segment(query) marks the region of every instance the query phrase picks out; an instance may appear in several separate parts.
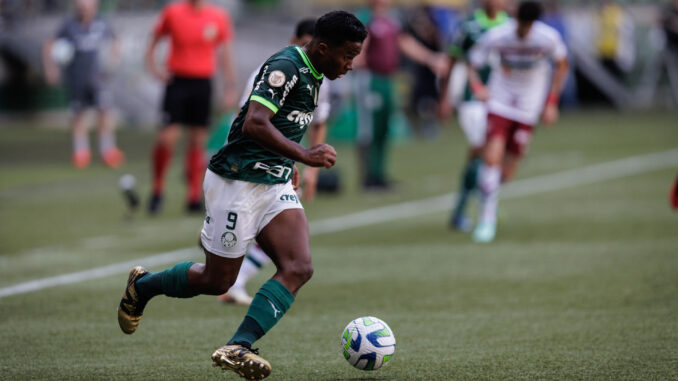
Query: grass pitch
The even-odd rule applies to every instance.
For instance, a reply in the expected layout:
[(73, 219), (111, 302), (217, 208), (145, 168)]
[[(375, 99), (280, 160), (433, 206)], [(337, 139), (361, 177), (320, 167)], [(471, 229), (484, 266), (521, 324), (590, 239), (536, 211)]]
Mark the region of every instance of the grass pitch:
[[(448, 205), (440, 205), (440, 212), (312, 237), (315, 274), (284, 319), (257, 344), (274, 368), (269, 380), (532, 380), (536, 379), (645, 380), (678, 380), (678, 215), (668, 208), (667, 195), (676, 167), (503, 201), (497, 241), (488, 245), (473, 244), (469, 236), (447, 230)], [(74, 171), (69, 164), (69, 138), (66, 132), (25, 129), (0, 129), (0, 289), (31, 280), (80, 271), (195, 245), (203, 218), (184, 216), (180, 157), (176, 157), (168, 182), (167, 208), (162, 216), (151, 219), (141, 212), (129, 219), (116, 184), (121, 173), (132, 173), (139, 179), (141, 195), (148, 193), (148, 152), (153, 136), (138, 132), (123, 132), (119, 139), (130, 160), (122, 171), (111, 171), (96, 163), (85, 171)], [(225, 343), (243, 317), (245, 308), (219, 305), (212, 296), (182, 300), (159, 297), (150, 302), (138, 331), (130, 337), (119, 332), (115, 312), (127, 275), (122, 273), (104, 278), (0, 298), (0, 379), (222, 380), (239, 378), (210, 367), (211, 350)], [(554, 129), (539, 130), (517, 180), (678, 147), (678, 117), (670, 114), (623, 114), (591, 112), (566, 116)], [(311, 222), (382, 206), (454, 192), (465, 152), (464, 139), (456, 127), (446, 129), (436, 141), (413, 141), (394, 148), (391, 170), (398, 183), (395, 191), (387, 194), (362, 194), (357, 187), (354, 154), (350, 147), (339, 147), (338, 167), (345, 187), (340, 195), (323, 195), (305, 208)], [(352, 318), (371, 314), (388, 322), (397, 337), (397, 351), (389, 366), (375, 372), (356, 371), (343, 360), (339, 345), (341, 330)], [(251, 293), (274, 271), (269, 267), (251, 282)], [(201, 260), (198, 248), (188, 259)]]

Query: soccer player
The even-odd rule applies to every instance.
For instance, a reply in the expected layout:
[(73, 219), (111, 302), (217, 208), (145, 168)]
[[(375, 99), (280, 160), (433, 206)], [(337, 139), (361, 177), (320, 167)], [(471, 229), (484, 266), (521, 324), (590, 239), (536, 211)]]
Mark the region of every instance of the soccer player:
[[(165, 178), (174, 148), (181, 134), (181, 125), (189, 128), (187, 149), (185, 161), (185, 170), (188, 187), (186, 205), (187, 212), (202, 212), (202, 183), (206, 164), (204, 150), (209, 122), (212, 89), (211, 78), (215, 71), (215, 52), (219, 53), (225, 80), (224, 87), (224, 104), (226, 108), (232, 108), (237, 100), (234, 66), (232, 60), (231, 45), (234, 35), (229, 14), (224, 10), (201, 0), (182, 0), (170, 4), (165, 7), (155, 27), (145, 58), (149, 72), (166, 85), (162, 108), (163, 116), (163, 126), (158, 132), (152, 153), (152, 192), (148, 207), (149, 213), (153, 215), (161, 211), (163, 200)], [(169, 72), (157, 66), (154, 53), (159, 42), (166, 37), (170, 39), (170, 52), (167, 63)]]
[[(471, 50), (470, 61), (473, 68), (469, 77), (477, 98), (487, 100), (488, 114), (488, 128), (486, 142), (483, 149), (483, 162), (479, 175), (479, 187), (481, 191), (481, 212), (478, 224), (473, 233), (473, 239), (478, 242), (491, 242), (496, 235), (496, 213), (500, 184), (512, 179), (520, 160), (525, 153), (531, 139), (533, 127), (541, 117), (546, 126), (555, 123), (558, 118), (558, 100), (568, 69), (567, 50), (557, 31), (538, 20), (541, 14), (541, 5), (533, 1), (524, 1), (518, 6), (517, 21), (511, 20), (486, 32)], [(476, 70), (487, 65), (493, 55), (499, 56), (490, 75), (488, 88), (483, 85)], [(555, 62), (555, 73), (551, 72), (551, 61)]]
[(57, 34), (45, 43), (42, 56), (46, 79), (49, 84), (56, 85), (60, 80), (60, 71), (51, 53), (58, 40), (73, 48), (73, 56), (64, 68), (63, 75), (73, 115), (71, 121), (73, 145), (72, 163), (76, 168), (82, 169), (90, 165), (91, 157), (88, 133), (89, 128), (86, 111), (90, 108), (97, 108), (97, 121), (99, 137), (99, 149), (102, 161), (109, 167), (118, 168), (124, 163), (124, 154), (117, 147), (114, 133), (115, 127), (115, 119), (113, 109), (113, 98), (109, 88), (109, 75), (100, 63), (100, 51), (107, 41), (111, 41), (111, 66), (119, 60), (120, 54), (119, 42), (115, 36), (110, 25), (98, 16), (98, 0), (78, 0), (75, 5), (76, 16), (68, 19), (62, 24)]
[[(260, 271), (262, 267), (271, 262), (271, 260), (258, 244), (251, 244), (247, 250), (247, 254), (240, 269), (237, 279), (228, 292), (217, 297), (221, 302), (249, 305), (253, 298), (247, 294), (246, 287), (247, 282)], [(326, 132), (326, 122), (330, 112), (329, 87), (327, 83), (319, 88), (318, 103), (309, 130), (309, 138), (310, 146), (314, 146), (325, 142)], [(307, 167), (303, 170), (302, 183), (302, 191), (296, 193), (305, 201), (311, 201), (315, 195), (319, 168)], [(289, 43), (303, 47), (312, 40), (316, 19), (304, 19), (298, 23), (295, 29), (295, 34), (291, 39)], [(258, 67), (249, 77), (247, 83), (251, 85), (243, 92), (240, 102), (242, 108), (248, 100), (254, 86), (255, 79), (260, 70)]]
[(351, 13), (336, 11), (324, 15), (317, 21), (312, 41), (303, 47), (289, 46), (276, 53), (265, 62), (256, 78), (256, 84), (249, 99), (233, 123), (227, 144), (211, 159), (205, 178), (206, 215), (201, 234), (201, 242), (206, 258), (205, 263), (182, 262), (162, 272), (150, 273), (142, 267), (134, 267), (130, 272), (126, 288), (118, 309), (118, 321), (123, 332), (130, 334), (136, 330), (147, 302), (156, 295), (189, 298), (201, 294), (218, 295), (227, 291), (236, 278), (248, 245), (255, 240), (273, 260), (278, 271), (257, 292), (242, 323), (226, 345), (215, 350), (211, 356), (214, 364), (250, 379), (262, 379), (271, 373), (271, 365), (250, 347), (277, 323), (291, 306), (300, 287), (309, 280), (313, 272), (310, 253), (308, 225), (302, 206), (293, 191), (300, 179), (293, 162), (298, 161), (313, 167), (332, 167), (336, 160), (336, 150), (325, 143), (306, 149), (299, 142), (310, 123), (317, 104), (318, 90), (325, 77), (333, 81), (352, 70), (352, 61), (360, 52), (368, 31)]
[[(481, 156), (487, 128), (487, 109), (485, 103), (475, 98), (467, 82), (462, 102), (458, 108), (458, 115), (459, 123), (469, 144), (468, 158), (462, 173), (458, 195), (449, 224), (455, 229), (466, 232), (471, 231), (472, 223), (466, 215), (466, 210), (469, 199), (476, 187), (478, 169), (482, 162)], [(439, 105), (442, 116), (445, 117), (451, 113), (453, 104), (449, 101), (447, 90), (450, 84), (452, 70), (457, 62), (467, 62), (467, 55), (480, 36), (490, 29), (506, 22), (509, 18), (504, 10), (506, 0), (484, 0), (481, 8), (477, 9), (472, 15), (459, 26), (449, 50), (449, 69), (441, 80), (441, 93)], [(479, 73), (482, 83), (486, 84), (490, 74), (490, 66), (481, 69)]]

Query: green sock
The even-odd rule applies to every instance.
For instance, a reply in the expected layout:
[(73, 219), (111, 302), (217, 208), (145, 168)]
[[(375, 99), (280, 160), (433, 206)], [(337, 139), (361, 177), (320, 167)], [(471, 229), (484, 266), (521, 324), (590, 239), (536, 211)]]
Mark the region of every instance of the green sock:
[(461, 180), (459, 195), (453, 212), (453, 216), (464, 216), (468, 199), (471, 193), (476, 187), (478, 171), (482, 161), (480, 158), (474, 158), (466, 164)]
[(171, 297), (184, 298), (188, 298), (193, 297), (199, 294), (191, 289), (188, 283), (188, 271), (195, 262), (182, 262), (169, 269), (155, 273), (150, 273), (137, 280), (135, 284), (138, 293), (141, 298), (148, 300), (157, 295), (163, 294)]
[(278, 281), (274, 279), (270, 279), (264, 284), (256, 294), (243, 321), (234, 335), (229, 342), (229, 344), (241, 344), (249, 347), (273, 327), (282, 317), (291, 306), (295, 298), (288, 289)]

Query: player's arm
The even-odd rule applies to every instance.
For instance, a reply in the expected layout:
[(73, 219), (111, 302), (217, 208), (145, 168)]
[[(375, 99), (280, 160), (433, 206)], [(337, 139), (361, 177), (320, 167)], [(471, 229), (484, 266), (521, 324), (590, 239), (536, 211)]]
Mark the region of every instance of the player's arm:
[(551, 50), (550, 57), (555, 63), (555, 70), (553, 75), (546, 102), (542, 115), (543, 122), (547, 125), (555, 123), (559, 117), (558, 106), (559, 100), (569, 69), (569, 64), (567, 54), (567, 49), (563, 41), (558, 33), (553, 30), (553, 49)]
[(468, 72), (468, 81), (471, 91), (476, 99), (485, 102), (489, 97), (489, 93), (478, 72), (478, 69), (485, 67), (489, 64), (489, 58), (492, 47), (494, 35), (491, 30), (483, 35), (471, 49), (468, 54), (467, 70)]
[(567, 77), (569, 69), (569, 63), (567, 57), (557, 60), (555, 66), (555, 70), (549, 92), (547, 98), (544, 110), (542, 115), (542, 119), (545, 124), (548, 125), (555, 123), (559, 116), (558, 106), (560, 95), (564, 86), (565, 81)]
[(243, 127), (243, 134), (247, 137), (252, 139), (267, 149), (292, 160), (301, 162), (312, 167), (323, 167), (330, 168), (336, 163), (336, 151), (330, 145), (322, 144), (314, 146), (309, 149), (287, 138), (271, 123), (271, 119), (275, 114), (269, 107), (255, 100), (250, 100), (248, 112)]
[(400, 49), (408, 58), (424, 66), (428, 66), (432, 72), (439, 76), (443, 75), (448, 66), (447, 56), (444, 53), (436, 52), (430, 50), (420, 43), (413, 37), (406, 33), (401, 33), (399, 36), (398, 41)]
[(157, 46), (160, 41), (165, 35), (169, 34), (169, 25), (167, 12), (166, 8), (161, 15), (159, 20), (152, 33), (150, 41), (145, 54), (145, 62), (147, 70), (157, 79), (164, 83), (169, 80), (169, 73), (165, 70), (160, 68), (156, 62), (154, 54)]
[(47, 83), (51, 85), (55, 85), (59, 83), (60, 77), (59, 69), (51, 54), (56, 38), (52, 37), (43, 43), (42, 54), (42, 60), (44, 73)]

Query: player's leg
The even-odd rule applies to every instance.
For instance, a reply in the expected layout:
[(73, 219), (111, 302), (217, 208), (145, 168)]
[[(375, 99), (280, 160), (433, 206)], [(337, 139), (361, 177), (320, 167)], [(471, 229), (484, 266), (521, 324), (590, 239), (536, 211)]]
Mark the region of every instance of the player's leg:
[(244, 320), (228, 344), (238, 344), (249, 347), (273, 327), (290, 307), (299, 288), (311, 278), (313, 272), (309, 244), (308, 224), (303, 209), (288, 209), (281, 212), (266, 225), (257, 237), (257, 241), (265, 252), (270, 256), (276, 266), (277, 270), (273, 277), (263, 285), (255, 295)]
[(246, 287), (247, 282), (254, 276), (261, 271), (262, 267), (271, 262), (271, 260), (258, 244), (253, 244), (248, 247), (247, 254), (240, 269), (238, 276), (235, 282), (225, 294), (219, 296), (219, 300), (224, 303), (233, 303), (243, 305), (251, 305), (252, 297), (247, 294)]
[(162, 208), (166, 175), (169, 167), (174, 149), (181, 134), (181, 127), (177, 124), (170, 124), (161, 128), (158, 132), (154, 143), (151, 157), (152, 165), (152, 192), (148, 207), (149, 213), (153, 215), (159, 213)]
[(457, 198), (450, 221), (450, 225), (454, 228), (461, 231), (470, 231), (472, 223), (466, 215), (466, 210), (469, 199), (476, 188), (478, 173), (480, 167), (482, 163), (482, 148), (485, 141), (485, 137), (487, 128), (487, 113), (485, 104), (477, 101), (464, 102), (459, 108), (459, 123), (468, 141), (470, 147), (468, 154), (468, 158), (464, 166), (460, 180), (460, 184)]
[(112, 95), (108, 89), (94, 87), (93, 92), (95, 92), (97, 111), (97, 126), (99, 138), (99, 152), (104, 163), (111, 168), (118, 168), (124, 163), (124, 153), (117, 147), (115, 135), (116, 115), (113, 108), (113, 104)]
[(74, 109), (71, 122), (72, 130), (73, 153), (72, 160), (74, 166), (79, 169), (87, 168), (91, 160), (91, 151), (90, 149), (88, 132), (89, 128), (86, 109), (82, 108)]
[(368, 102), (373, 103), (372, 122), (372, 137), (369, 148), (368, 157), (367, 175), (364, 185), (369, 188), (380, 189), (387, 188), (386, 177), (387, 145), (389, 121), (391, 111), (391, 89), (390, 78), (373, 74), (371, 77), (371, 84), (370, 95)]
[(483, 150), (483, 163), (480, 170), (478, 183), (481, 194), (481, 204), (479, 222), (473, 234), (473, 239), (477, 242), (489, 242), (493, 240), (496, 233), (496, 215), (501, 178), (502, 164), (505, 151), (507, 135), (512, 122), (496, 115), (490, 114), (488, 117), (488, 138)]
[(189, 81), (186, 88), (187, 92), (185, 122), (190, 127), (189, 136), (185, 161), (185, 170), (187, 181), (187, 194), (186, 207), (188, 212), (198, 212), (202, 213), (204, 208), (202, 202), (202, 185), (206, 167), (206, 156), (205, 149), (208, 133), (209, 120), (211, 109), (211, 81), (207, 79), (194, 79)]

